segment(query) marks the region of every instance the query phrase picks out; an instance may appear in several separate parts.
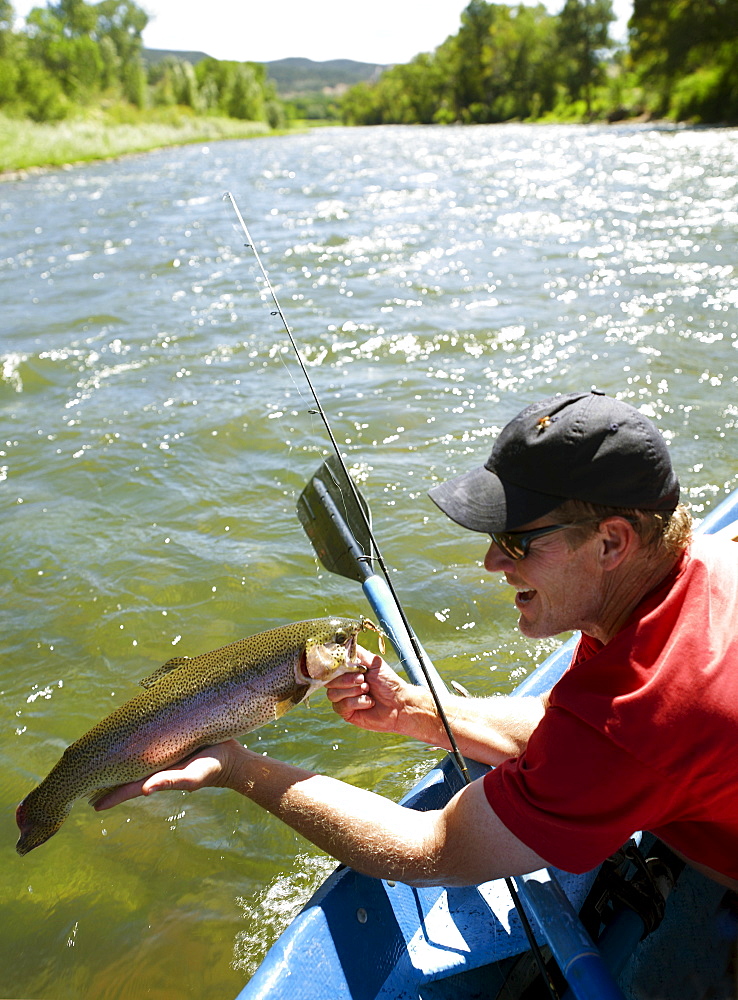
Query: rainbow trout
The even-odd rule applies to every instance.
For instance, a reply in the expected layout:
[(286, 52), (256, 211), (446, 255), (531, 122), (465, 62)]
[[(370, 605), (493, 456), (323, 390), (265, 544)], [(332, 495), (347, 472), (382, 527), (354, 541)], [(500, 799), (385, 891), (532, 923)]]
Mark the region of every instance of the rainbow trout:
[(199, 656), (173, 658), (140, 683), (145, 690), (117, 709), (69, 747), (45, 779), (25, 797), (16, 810), (16, 821), (21, 833), (15, 849), (23, 856), (46, 841), (60, 828), (77, 797), (88, 796), (93, 803), (112, 787), (142, 778), (182, 760), (200, 748), (242, 735), (281, 717), (318, 687), (344, 672), (361, 669), (354, 665), (357, 633), (367, 629), (379, 631), (368, 619), (324, 618), (295, 623), (268, 630)]

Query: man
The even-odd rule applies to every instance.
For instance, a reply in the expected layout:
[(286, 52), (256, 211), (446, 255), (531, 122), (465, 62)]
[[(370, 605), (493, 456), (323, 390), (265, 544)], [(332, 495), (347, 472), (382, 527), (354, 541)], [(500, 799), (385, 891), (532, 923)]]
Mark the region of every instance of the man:
[[(550, 866), (585, 872), (606, 858), (638, 829), (651, 829), (684, 857), (725, 885), (738, 888), (738, 629), (738, 546), (705, 537), (692, 541), (689, 514), (678, 504), (679, 488), (665, 442), (653, 424), (632, 406), (596, 392), (555, 396), (527, 408), (503, 429), (486, 464), (434, 488), (430, 495), (443, 512), (466, 528), (492, 536), (484, 567), (503, 574), (514, 590), (521, 632), (535, 639), (580, 629), (582, 637), (569, 670), (546, 697), (448, 698), (446, 712), (463, 755), (497, 766), (464, 789), (441, 810), (419, 813), (351, 785), (255, 754), (234, 741), (210, 748), (178, 767), (113, 792), (97, 806), (106, 808), (135, 795), (172, 788), (192, 790), (207, 785), (229, 786), (264, 807), (337, 859), (367, 874), (422, 885), (464, 885)], [(407, 684), (379, 657), (360, 651), (364, 673), (342, 675), (327, 688), (336, 711), (349, 722), (371, 730), (400, 733), (437, 745), (446, 741), (427, 690)]]

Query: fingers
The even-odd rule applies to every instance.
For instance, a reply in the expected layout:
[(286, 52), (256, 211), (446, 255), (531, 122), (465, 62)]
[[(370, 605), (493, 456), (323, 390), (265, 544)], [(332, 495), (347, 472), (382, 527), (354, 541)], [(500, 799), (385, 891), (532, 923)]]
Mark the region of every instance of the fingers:
[(361, 673), (346, 673), (333, 678), (326, 686), (326, 691), (329, 698), (333, 701), (338, 700), (342, 697), (354, 695), (359, 690), (368, 690), (368, 684), (365, 675)]
[(357, 645), (355, 662), (366, 668), (365, 672), (349, 672), (341, 674), (331, 680), (326, 687), (326, 692), (329, 699), (335, 706), (341, 703), (350, 702), (353, 707), (365, 708), (370, 707), (375, 703), (368, 695), (372, 678), (385, 665), (383, 658)]
[(224, 770), (228, 753), (232, 752), (231, 745), (238, 751), (243, 752), (244, 748), (235, 741), (231, 741), (201, 750), (194, 756), (166, 770), (152, 774), (144, 779), (118, 786), (93, 803), (95, 811), (102, 811), (139, 796), (147, 796), (156, 792), (171, 790), (195, 791), (200, 788), (218, 784)]
[(187, 776), (184, 771), (173, 770), (156, 773), (145, 779), (119, 786), (94, 803), (94, 810), (103, 811), (139, 796), (147, 796), (156, 792), (171, 790), (180, 790), (191, 791), (202, 786), (194, 776)]
[(113, 807), (123, 802), (146, 793), (142, 789), (145, 781), (137, 781), (116, 787), (99, 799), (93, 802), (93, 808), (97, 811), (103, 811)]
[[(327, 696), (336, 711), (343, 715), (357, 708), (362, 709), (373, 707), (374, 701), (369, 695), (370, 687), (362, 675), (343, 675), (342, 679), (338, 678), (329, 685), (326, 689)], [(351, 677), (351, 682), (342, 684), (338, 683), (345, 677)]]
[(179, 790), (192, 791), (201, 786), (195, 779), (186, 777), (182, 771), (165, 771), (152, 775), (145, 779), (116, 787), (94, 803), (94, 810), (99, 811), (104, 811), (131, 799), (141, 796), (147, 796), (156, 792), (171, 790)]
[(355, 662), (360, 663), (361, 665), (370, 669), (379, 669), (384, 662), (381, 656), (370, 651), (357, 644)]

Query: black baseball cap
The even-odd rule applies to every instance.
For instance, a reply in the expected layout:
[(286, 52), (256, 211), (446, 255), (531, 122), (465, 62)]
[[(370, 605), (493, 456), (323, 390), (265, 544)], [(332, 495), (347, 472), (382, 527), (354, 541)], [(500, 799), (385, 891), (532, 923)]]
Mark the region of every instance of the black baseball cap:
[(465, 528), (485, 533), (512, 530), (543, 516), (570, 498), (603, 505), (658, 511), (673, 511), (678, 505), (680, 486), (672, 467), (666, 442), (654, 424), (635, 407), (595, 390), (554, 396), (528, 406), (503, 428), (485, 465), (461, 474), (429, 490), (429, 496), (444, 513)]

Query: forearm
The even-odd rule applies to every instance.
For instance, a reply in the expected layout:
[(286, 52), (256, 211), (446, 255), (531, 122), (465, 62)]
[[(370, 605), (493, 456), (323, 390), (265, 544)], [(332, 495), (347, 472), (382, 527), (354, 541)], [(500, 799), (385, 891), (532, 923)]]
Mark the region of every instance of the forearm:
[(497, 817), (487, 801), (481, 780), (468, 785), (440, 810), (419, 811), (401, 806), (372, 792), (239, 748), (232, 756), (226, 785), (252, 800), (339, 861), (369, 876), (420, 886), (444, 885), (453, 886), (473, 885), (504, 875), (536, 870), (547, 863), (513, 835)]
[[(456, 742), (463, 756), (495, 766), (506, 758), (519, 756), (527, 745), (528, 740), (545, 713), (545, 700), (538, 697), (496, 696), (482, 699), (444, 696), (442, 701), (445, 713)], [(430, 694), (426, 689), (418, 689), (417, 704), (412, 712), (403, 713), (403, 733), (427, 743), (450, 749), (448, 738)]]

